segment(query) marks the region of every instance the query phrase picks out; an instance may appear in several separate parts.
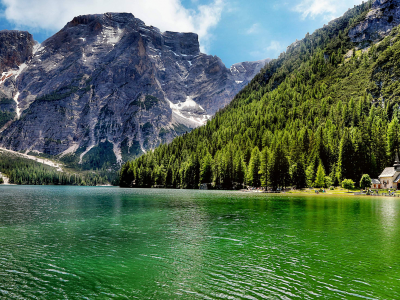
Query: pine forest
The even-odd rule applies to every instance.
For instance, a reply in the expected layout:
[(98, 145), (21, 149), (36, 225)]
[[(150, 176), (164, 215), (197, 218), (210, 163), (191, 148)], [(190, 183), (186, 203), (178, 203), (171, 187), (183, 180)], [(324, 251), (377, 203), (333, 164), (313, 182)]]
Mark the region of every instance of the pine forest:
[(169, 145), (161, 145), (157, 149), (123, 165), (120, 178), (120, 185), (126, 187), (141, 187), (198, 188), (203, 184), (222, 189), (233, 189), (245, 186), (264, 187), (275, 189), (293, 186), (297, 188), (338, 186), (346, 178), (358, 183), (364, 173), (376, 178), (385, 167), (392, 165), (400, 143), (400, 87), (399, 82), (400, 68), (397, 63), (400, 59), (400, 28), (394, 28), (388, 36), (378, 43), (367, 45), (358, 51), (359, 45), (352, 43), (348, 35), (350, 29), (363, 20), (371, 6), (370, 0), (347, 11), (345, 15), (293, 44), (275, 60), (271, 61), (235, 98), (227, 107), (219, 111), (206, 125), (175, 139)]

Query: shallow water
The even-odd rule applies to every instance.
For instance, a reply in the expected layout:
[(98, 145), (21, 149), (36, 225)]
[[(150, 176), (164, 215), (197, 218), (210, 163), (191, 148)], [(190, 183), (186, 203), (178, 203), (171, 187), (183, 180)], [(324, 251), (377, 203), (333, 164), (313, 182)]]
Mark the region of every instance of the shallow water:
[(313, 299), (319, 297), (326, 299), (400, 299), (400, 200), (392, 198), (347, 197), (339, 198), (324, 196), (306, 197), (207, 191), (169, 190), (135, 190), (114, 188), (1, 186), (0, 191), (0, 299), (11, 299), (199, 299)]

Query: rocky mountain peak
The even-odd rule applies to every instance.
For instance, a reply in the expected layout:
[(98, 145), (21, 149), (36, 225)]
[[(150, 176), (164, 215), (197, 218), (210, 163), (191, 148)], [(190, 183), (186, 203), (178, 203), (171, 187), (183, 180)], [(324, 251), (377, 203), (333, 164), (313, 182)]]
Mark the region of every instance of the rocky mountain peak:
[(25, 31), (9, 30), (2, 30), (0, 33), (0, 74), (8, 71), (11, 69), (17, 69), (23, 63), (31, 58), (33, 53), (33, 50), (35, 43), (31, 34)]
[(353, 42), (366, 44), (377, 41), (383, 38), (389, 34), (392, 29), (400, 24), (400, 0), (375, 0), (372, 5), (372, 7), (363, 21), (350, 30), (349, 36)]
[(170, 142), (173, 138), (205, 123), (217, 111), (229, 103), (233, 98), (259, 71), (267, 61), (238, 63), (228, 69), (218, 57), (201, 53), (198, 36), (194, 33), (162, 32), (157, 27), (149, 26), (129, 13), (107, 13), (76, 17), (57, 33), (31, 51), (31, 55), (19, 69), (17, 73), (12, 73), (5, 81), (0, 83), (0, 92), (16, 103), (8, 110), (15, 109), (17, 117), (6, 125), (0, 136), (0, 146), (19, 151), (33, 151), (59, 156), (84, 165), (86, 160), (92, 167), (100, 167), (91, 160), (104, 155), (107, 161), (124, 161), (154, 148), (162, 143)]

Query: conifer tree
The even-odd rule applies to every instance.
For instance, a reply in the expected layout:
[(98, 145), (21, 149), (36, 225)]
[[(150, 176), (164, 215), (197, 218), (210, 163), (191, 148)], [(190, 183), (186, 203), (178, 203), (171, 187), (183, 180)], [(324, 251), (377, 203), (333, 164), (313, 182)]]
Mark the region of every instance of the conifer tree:
[(315, 184), (313, 185), (317, 188), (321, 188), (325, 186), (325, 172), (322, 164), (320, 161), (316, 175)]
[(252, 151), (247, 174), (247, 181), (250, 186), (256, 187), (260, 187), (261, 185), (260, 177), (261, 157), (260, 152), (258, 147), (256, 146), (255, 146)]
[(200, 183), (211, 183), (212, 181), (212, 157), (210, 153), (208, 151), (207, 153), (203, 159), (201, 164), (200, 171)]
[(290, 174), (289, 169), (290, 167), (288, 159), (286, 156), (282, 143), (278, 143), (274, 150), (271, 154), (269, 164), (269, 183), (273, 189), (277, 189), (279, 187), (287, 187), (290, 183)]
[(268, 186), (268, 168), (270, 156), (271, 155), (269, 150), (266, 146), (261, 153), (261, 165), (260, 172), (261, 186), (266, 187)]
[(397, 116), (395, 116), (390, 123), (388, 127), (387, 134), (387, 151), (389, 159), (392, 160), (395, 158), (396, 151), (400, 151), (400, 129), (399, 122), (397, 118)]
[(293, 165), (292, 172), (292, 183), (297, 189), (301, 189), (306, 187), (307, 185), (306, 179), (307, 179), (305, 170), (303, 162), (301, 160), (299, 161)]
[(307, 168), (305, 172), (306, 174), (306, 182), (308, 187), (312, 187), (314, 182), (315, 175), (314, 170), (314, 164), (310, 164)]
[(354, 153), (354, 149), (350, 136), (349, 130), (345, 129), (343, 136), (341, 140), (339, 149), (338, 172), (338, 178), (340, 183), (344, 178), (354, 179), (353, 178), (354, 162), (353, 157)]

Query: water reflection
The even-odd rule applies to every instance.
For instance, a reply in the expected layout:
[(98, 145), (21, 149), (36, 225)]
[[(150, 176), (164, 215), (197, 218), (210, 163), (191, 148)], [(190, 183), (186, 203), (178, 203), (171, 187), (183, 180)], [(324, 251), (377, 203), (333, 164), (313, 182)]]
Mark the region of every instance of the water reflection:
[(347, 298), (399, 298), (400, 258), (400, 241), (396, 237), (399, 231), (399, 201), (395, 199), (376, 198), (288, 197), (219, 192), (147, 190), (126, 190), (110, 188), (24, 187), (1, 187), (0, 212), (0, 279), (0, 298), (49, 298), (134, 298), (149, 299), (194, 298), (205, 299), (228, 298), (293, 298), (310, 299), (321, 297), (328, 299)]

